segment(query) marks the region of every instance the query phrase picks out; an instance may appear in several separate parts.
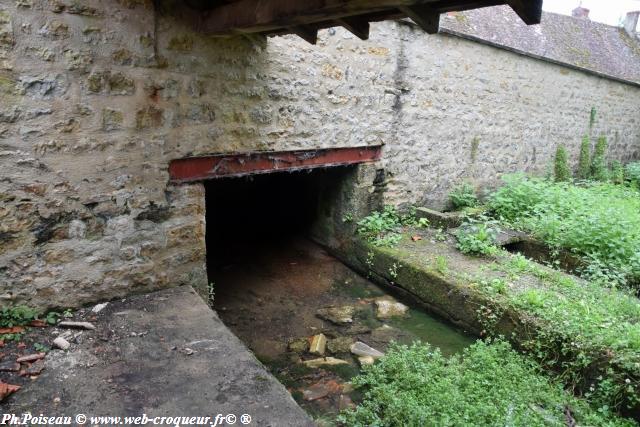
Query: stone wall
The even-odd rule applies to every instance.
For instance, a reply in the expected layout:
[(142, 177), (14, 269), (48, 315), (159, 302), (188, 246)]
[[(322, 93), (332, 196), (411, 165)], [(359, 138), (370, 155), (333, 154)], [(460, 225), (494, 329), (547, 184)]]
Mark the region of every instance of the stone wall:
[[(503, 173), (520, 171), (541, 175), (548, 173), (558, 144), (565, 144), (572, 164), (576, 169), (582, 135), (590, 134), (594, 144), (598, 136), (605, 135), (609, 143), (608, 157), (626, 162), (640, 158), (640, 85), (629, 85), (446, 34), (431, 38), (412, 25), (398, 25), (398, 34), (396, 86), (400, 92), (395, 108), (393, 142), (387, 146), (384, 154), (387, 170), (391, 175), (387, 197), (395, 201), (415, 202), (440, 209), (447, 204), (447, 195), (452, 187), (465, 180), (475, 183), (479, 189), (495, 187)], [(596, 109), (596, 119), (590, 130), (591, 107)]]
[(576, 145), (593, 104), (600, 110), (594, 133), (607, 128), (614, 141), (615, 156), (636, 156), (640, 125), (637, 121), (638, 89), (447, 36), (427, 36), (404, 24), (383, 23), (373, 26), (371, 41), (363, 42), (340, 29), (324, 31), (317, 47), (293, 37), (213, 40), (194, 33), (182, 17), (181, 1), (164, 1), (157, 11), (149, 0), (0, 0), (0, 305), (22, 303), (43, 307), (68, 306), (183, 283), (205, 288), (204, 192), (201, 185), (169, 185), (168, 164), (171, 159), (213, 153), (386, 144), (382, 164), (388, 172), (386, 197), (389, 202), (439, 204), (445, 199), (448, 187), (466, 177), (490, 184), (500, 172), (522, 168), (543, 172), (558, 139)]

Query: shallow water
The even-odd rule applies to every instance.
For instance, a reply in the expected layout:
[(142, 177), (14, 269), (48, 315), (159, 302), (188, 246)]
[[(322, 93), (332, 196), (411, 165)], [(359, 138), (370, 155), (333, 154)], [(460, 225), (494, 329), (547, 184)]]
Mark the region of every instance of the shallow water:
[[(287, 387), (297, 401), (315, 417), (330, 419), (341, 409), (358, 400), (357, 392), (353, 393), (345, 382), (360, 371), (359, 362), (346, 349), (324, 354), (349, 362), (345, 365), (312, 369), (306, 367), (302, 362), (320, 357), (288, 348), (290, 341), (307, 339), (322, 332), (329, 341), (340, 339), (364, 342), (374, 348), (384, 352), (391, 341), (408, 344), (418, 340), (439, 347), (445, 356), (460, 352), (474, 340), (451, 326), (429, 315), (416, 305), (393, 295), (393, 290), (380, 287), (357, 274), (328, 254), (320, 246), (301, 238), (295, 238), (278, 245), (255, 247), (235, 257), (234, 261), (215, 272), (215, 306), (223, 321)], [(408, 315), (387, 320), (377, 319), (374, 300), (380, 297), (392, 297), (409, 306)], [(317, 310), (333, 306), (350, 306), (354, 308), (353, 323), (338, 325), (317, 316)], [(331, 391), (324, 397), (309, 396), (309, 390)]]

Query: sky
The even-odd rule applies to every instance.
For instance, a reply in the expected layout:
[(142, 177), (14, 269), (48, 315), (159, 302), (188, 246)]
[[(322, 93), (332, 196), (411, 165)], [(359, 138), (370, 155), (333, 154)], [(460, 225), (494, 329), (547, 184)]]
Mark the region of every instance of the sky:
[(548, 0), (543, 0), (543, 10), (556, 13), (571, 15), (571, 11), (581, 3), (583, 7), (590, 9), (589, 18), (594, 21), (602, 22), (611, 25), (619, 25), (626, 12), (634, 10), (640, 10), (640, 0)]

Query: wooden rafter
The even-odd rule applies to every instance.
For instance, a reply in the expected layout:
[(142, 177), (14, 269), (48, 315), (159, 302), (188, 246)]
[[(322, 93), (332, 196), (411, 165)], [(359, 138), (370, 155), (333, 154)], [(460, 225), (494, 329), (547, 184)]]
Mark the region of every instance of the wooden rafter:
[(213, 36), (222, 36), (238, 34), (278, 34), (291, 33), (296, 34), (311, 43), (315, 43), (318, 29), (339, 25), (345, 28), (361, 39), (368, 39), (369, 22), (390, 19), (409, 17), (429, 33), (438, 32), (439, 14), (456, 10), (465, 10), (508, 3), (527, 24), (540, 23), (542, 0), (304, 0), (229, 0), (219, 3), (205, 13), (199, 14), (197, 26), (200, 31)]

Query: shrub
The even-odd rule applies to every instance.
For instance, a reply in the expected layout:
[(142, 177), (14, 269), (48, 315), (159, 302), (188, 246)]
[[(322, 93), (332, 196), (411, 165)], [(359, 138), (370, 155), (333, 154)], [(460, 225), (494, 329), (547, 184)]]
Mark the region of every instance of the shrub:
[(588, 135), (585, 135), (582, 140), (579, 157), (578, 171), (577, 175), (579, 179), (585, 180), (590, 177), (591, 162), (590, 155), (591, 147), (591, 143)]
[(474, 188), (470, 183), (466, 182), (462, 184), (457, 186), (450, 192), (449, 197), (452, 204), (455, 209), (461, 209), (467, 207), (474, 207), (478, 204), (478, 200)]
[(602, 136), (597, 140), (597, 142), (594, 149), (594, 153), (592, 157), (591, 172), (591, 176), (598, 181), (606, 181), (609, 179), (609, 175), (607, 167), (606, 158), (607, 142), (606, 137)]
[(612, 183), (617, 184), (623, 184), (624, 182), (624, 170), (622, 165), (620, 161), (616, 160), (612, 162), (611, 167), (610, 180), (611, 178)]
[(568, 165), (566, 149), (562, 144), (557, 147), (554, 163), (554, 176), (556, 181), (571, 181), (571, 173)]
[(547, 379), (533, 362), (517, 353), (504, 341), (484, 342), (478, 341), (461, 354), (446, 359), (439, 350), (416, 342), (411, 347), (392, 345), (386, 356), (352, 380), (355, 387), (363, 391), (363, 401), (359, 406), (340, 415), (339, 422), (352, 426), (468, 426), (472, 425), (503, 426), (594, 425), (602, 426), (634, 425), (623, 419), (617, 418), (607, 410), (595, 411), (583, 400), (578, 399), (565, 392), (560, 385)]
[(625, 177), (626, 180), (637, 186), (640, 185), (640, 162), (634, 162), (626, 165), (624, 169)]

